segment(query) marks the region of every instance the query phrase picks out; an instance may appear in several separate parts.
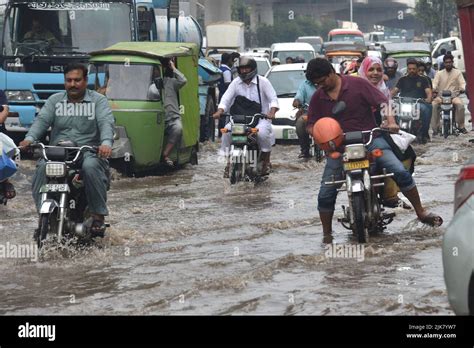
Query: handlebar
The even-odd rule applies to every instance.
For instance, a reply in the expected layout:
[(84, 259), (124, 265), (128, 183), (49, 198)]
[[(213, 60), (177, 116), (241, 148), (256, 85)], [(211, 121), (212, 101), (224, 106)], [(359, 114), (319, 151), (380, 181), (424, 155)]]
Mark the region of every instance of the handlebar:
[[(371, 144), (373, 140), (373, 133), (377, 132), (377, 131), (389, 133), (394, 134), (400, 134), (398, 133), (391, 133), (390, 130), (378, 127), (377, 127), (370, 130), (365, 131), (361, 131), (362, 133), (363, 134), (370, 134), (370, 137), (368, 142), (363, 144), (366, 146), (367, 146)], [(345, 132), (344, 135), (346, 134)]]
[(403, 99), (410, 99), (408, 100), (415, 103), (424, 102), (425, 102), (424, 98), (419, 98), (405, 97), (399, 96), (395, 96), (391, 99), (396, 100), (403, 101)]
[(35, 148), (41, 148), (42, 153), (42, 157), (47, 160), (49, 160), (46, 154), (46, 149), (49, 148), (58, 148), (71, 150), (75, 150), (77, 151), (76, 155), (73, 160), (69, 161), (65, 161), (65, 163), (70, 164), (74, 163), (78, 160), (80, 155), (85, 151), (89, 151), (95, 153), (98, 151), (98, 146), (94, 146), (84, 145), (79, 147), (63, 146), (59, 146), (45, 145), (40, 142), (36, 142), (38, 143), (33, 143), (28, 146), (28, 147)]

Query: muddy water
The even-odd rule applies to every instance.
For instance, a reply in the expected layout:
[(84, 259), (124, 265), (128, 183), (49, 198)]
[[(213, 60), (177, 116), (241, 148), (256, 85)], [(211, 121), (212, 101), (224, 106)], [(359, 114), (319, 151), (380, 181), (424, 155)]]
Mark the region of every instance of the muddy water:
[[(81, 250), (71, 248), (45, 250), (37, 262), (26, 259), (1, 259), (0, 314), (243, 314), (308, 314), (321, 315), (366, 314), (398, 315), (409, 314), (453, 314), (448, 302), (442, 273), (441, 246), (443, 228), (429, 228), (416, 221), (414, 212), (397, 208), (395, 220), (384, 233), (370, 239), (361, 261), (354, 258), (328, 258), (316, 209), (316, 201), (323, 165), (312, 161), (306, 162), (297, 159), (298, 146), (277, 145), (272, 154), (273, 172), (269, 180), (258, 187), (244, 183), (232, 187), (222, 178), (223, 164), (216, 159), (216, 144), (208, 144), (201, 149), (198, 166), (188, 166), (170, 175), (137, 179), (115, 176), (109, 196), (110, 228), (102, 246)], [(442, 215), (446, 226), (452, 217), (453, 186), (462, 162), (472, 155), (472, 146), (467, 142), (468, 136), (447, 139), (437, 138), (430, 144), (417, 147), (418, 159), (415, 176), (424, 203), (429, 209)], [(6, 207), (0, 207), (0, 244), (29, 244), (37, 222), (29, 189), (34, 162), (24, 161), (15, 179), (19, 196)], [(335, 222), (334, 244), (357, 244), (348, 231)], [(342, 192), (338, 198), (336, 215), (341, 214), (340, 205), (346, 202)]]

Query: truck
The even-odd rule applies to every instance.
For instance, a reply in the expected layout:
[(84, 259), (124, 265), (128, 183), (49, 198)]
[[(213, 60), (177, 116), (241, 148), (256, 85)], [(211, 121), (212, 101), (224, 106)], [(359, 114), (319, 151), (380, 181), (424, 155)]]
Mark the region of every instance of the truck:
[[(9, 0), (0, 4), (0, 15), (3, 19), (2, 34), (0, 45), (0, 89), (4, 90), (10, 107), (10, 113), (5, 123), (7, 133), (17, 142), (22, 139), (47, 99), (53, 94), (64, 90), (64, 79), (63, 72), (66, 65), (73, 62), (88, 63), (89, 59), (88, 52), (98, 50), (120, 41), (137, 41), (141, 39), (155, 39), (151, 25), (154, 13), (144, 6), (138, 6), (134, 0), (110, 0), (106, 2), (100, 1), (53, 0), (42, 2), (32, 2), (21, 0)], [(42, 34), (34, 34), (39, 30)], [(89, 81), (91, 89), (93, 81)]]
[(433, 62), (436, 62), (436, 58), (441, 55), (441, 50), (445, 48), (446, 52), (450, 51), (454, 57), (454, 66), (465, 74), (465, 70), (466, 72), (465, 65), (464, 52), (463, 48), (463, 44), (460, 38), (456, 37), (448, 37), (450, 38), (445, 38), (437, 40), (433, 43), (432, 56)]
[(206, 55), (216, 54), (219, 53), (236, 51), (237, 52), (243, 52), (245, 47), (244, 32), (245, 30), (244, 23), (232, 21), (220, 21), (222, 22), (211, 23), (206, 26), (206, 32), (207, 42)]

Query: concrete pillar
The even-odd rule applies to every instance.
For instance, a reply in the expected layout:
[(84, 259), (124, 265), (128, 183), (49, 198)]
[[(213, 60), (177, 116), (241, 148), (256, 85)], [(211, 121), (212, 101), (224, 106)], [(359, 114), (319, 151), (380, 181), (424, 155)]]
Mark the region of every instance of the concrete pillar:
[(231, 21), (231, 0), (205, 0), (203, 4), (205, 7), (205, 25), (216, 22), (221, 21)]
[(258, 26), (262, 24), (272, 25), (274, 24), (273, 1), (265, 1), (259, 0), (261, 1), (254, 1), (250, 4), (251, 8), (250, 19), (250, 27), (252, 31), (255, 31)]

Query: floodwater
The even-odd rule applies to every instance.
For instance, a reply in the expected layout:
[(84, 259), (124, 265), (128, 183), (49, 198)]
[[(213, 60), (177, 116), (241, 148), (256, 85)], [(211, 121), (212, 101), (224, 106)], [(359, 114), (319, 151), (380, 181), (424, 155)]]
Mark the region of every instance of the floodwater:
[[(1, 258), (0, 314), (19, 315), (84, 314), (111, 315), (260, 314), (283, 315), (349, 315), (370, 314), (393, 315), (451, 315), (443, 275), (441, 252), (442, 236), (453, 214), (454, 183), (462, 163), (472, 155), (473, 144), (467, 143), (472, 134), (455, 138), (434, 138), (432, 143), (415, 147), (418, 154), (415, 177), (424, 205), (444, 218), (443, 228), (431, 228), (418, 222), (413, 210), (394, 209), (397, 215), (385, 232), (370, 239), (359, 258), (328, 256), (316, 207), (323, 164), (296, 159), (299, 151), (297, 145), (276, 145), (272, 154), (273, 172), (268, 180), (257, 187), (247, 182), (231, 186), (222, 176), (224, 164), (217, 159), (217, 144), (205, 144), (199, 154), (199, 165), (186, 167), (169, 175), (136, 179), (115, 175), (109, 194), (110, 226), (102, 246), (80, 250), (70, 247), (61, 250), (46, 248), (37, 260)], [(15, 180), (18, 196), (5, 207), (0, 207), (0, 244), (30, 244), (37, 221), (30, 192), (30, 181), (35, 165), (33, 161), (23, 161)], [(357, 245), (350, 232), (334, 221), (334, 244)], [(341, 204), (347, 201), (341, 192), (336, 207), (336, 215), (341, 215)]]

